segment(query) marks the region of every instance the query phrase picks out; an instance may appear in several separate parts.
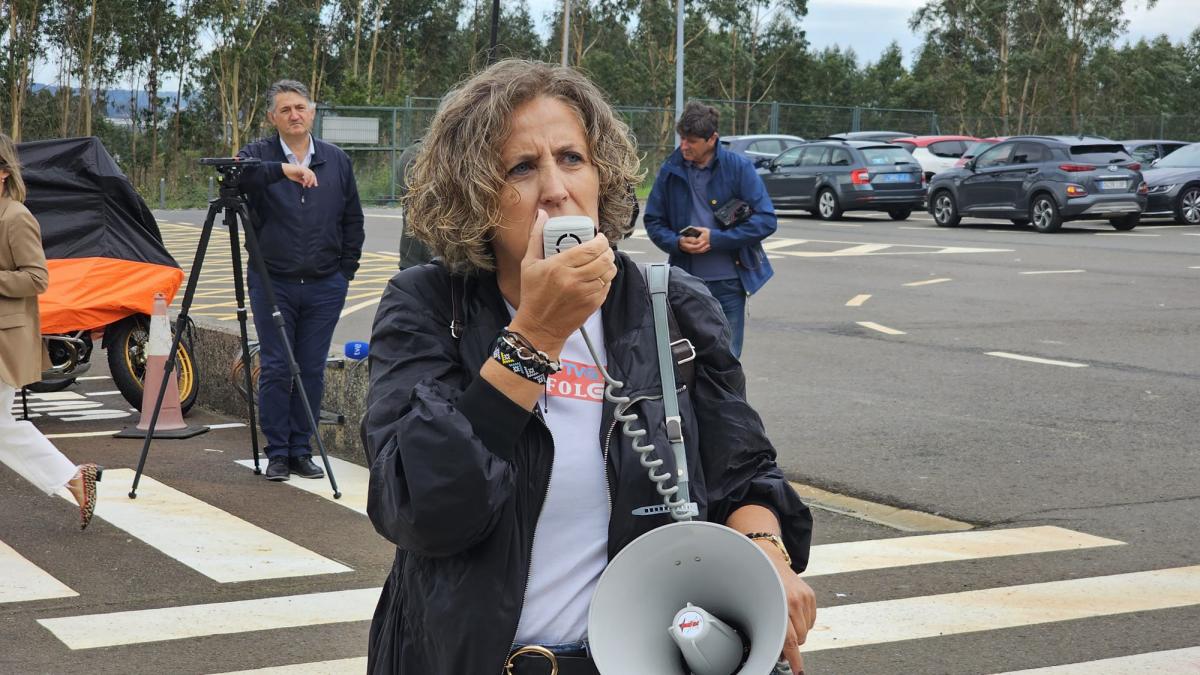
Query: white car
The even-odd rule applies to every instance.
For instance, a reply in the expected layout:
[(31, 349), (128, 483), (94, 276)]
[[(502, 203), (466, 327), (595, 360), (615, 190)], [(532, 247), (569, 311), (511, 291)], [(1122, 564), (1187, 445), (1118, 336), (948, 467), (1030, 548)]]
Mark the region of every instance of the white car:
[(926, 181), (939, 172), (954, 168), (958, 160), (971, 144), (981, 139), (968, 136), (946, 135), (937, 136), (918, 136), (896, 139), (890, 142), (904, 148), (917, 160), (925, 174)]

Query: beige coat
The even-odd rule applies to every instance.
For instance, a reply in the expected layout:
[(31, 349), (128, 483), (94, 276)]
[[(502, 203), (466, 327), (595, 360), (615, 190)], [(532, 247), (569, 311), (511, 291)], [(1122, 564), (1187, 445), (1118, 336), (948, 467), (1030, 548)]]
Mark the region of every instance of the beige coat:
[(16, 389), (41, 379), (44, 350), (41, 339), (37, 296), (48, 288), (49, 276), (42, 244), (39, 224), (24, 205), (5, 197), (0, 197), (0, 379)]

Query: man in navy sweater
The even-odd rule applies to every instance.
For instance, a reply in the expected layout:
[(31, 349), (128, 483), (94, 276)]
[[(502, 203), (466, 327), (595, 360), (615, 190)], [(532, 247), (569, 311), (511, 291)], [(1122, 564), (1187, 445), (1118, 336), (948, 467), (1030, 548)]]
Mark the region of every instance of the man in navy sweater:
[[(340, 148), (310, 136), (316, 110), (303, 83), (282, 79), (267, 90), (267, 119), (279, 134), (250, 143), (239, 152), (239, 156), (259, 158), (263, 163), (243, 175), (242, 186), (257, 220), (260, 248), (301, 376), (314, 419), (319, 419), (325, 363), (349, 285), (357, 269), (364, 238), (364, 219), (350, 160)], [(254, 321), (260, 343), (259, 416), (269, 460), (266, 476), (271, 481), (287, 481), (291, 472), (306, 478), (322, 478), (325, 474), (311, 459), (310, 436), (316, 431), (310, 428), (299, 393), (295, 391), (284, 345), (272, 320), (263, 280), (251, 267), (247, 279)]]

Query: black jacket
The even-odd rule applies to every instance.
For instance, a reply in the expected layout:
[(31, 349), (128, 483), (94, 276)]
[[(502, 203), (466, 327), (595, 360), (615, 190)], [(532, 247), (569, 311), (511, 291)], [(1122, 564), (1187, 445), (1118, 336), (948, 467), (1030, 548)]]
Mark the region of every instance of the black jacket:
[(239, 152), (239, 156), (259, 158), (263, 162), (259, 167), (244, 171), (241, 185), (257, 218), (260, 249), (269, 272), (276, 279), (324, 278), (338, 271), (352, 280), (359, 264), (364, 237), (364, 218), (350, 160), (344, 151), (329, 143), (313, 138), (314, 154), (309, 168), (317, 175), (318, 186), (307, 189), (284, 177), (281, 164), (287, 161), (277, 135), (251, 142)]
[[(369, 673), (412, 675), (498, 675), (515, 636), (529, 570), (533, 533), (548, 487), (553, 455), (552, 436), (538, 414), (522, 409), (477, 375), (496, 336), (510, 319), (492, 273), (467, 279), (463, 302), (466, 327), (460, 340), (451, 337), (450, 277), (442, 266), (431, 264), (406, 269), (390, 280), (376, 317), (370, 359), (370, 388), (363, 432), (371, 473), (367, 510), (376, 530), (399, 548), (371, 627)], [(694, 391), (682, 390), (679, 397), (692, 481), (691, 494), (704, 520), (721, 523), (737, 508), (751, 502), (769, 507), (779, 516), (796, 572), (806, 568), (812, 517), (785, 480), (758, 415), (745, 401), (744, 374), (730, 351), (729, 332), (719, 306), (698, 279), (672, 269), (669, 298), (681, 330), (698, 349)], [(645, 283), (635, 263), (618, 253), (618, 272), (603, 308), (604, 337), (612, 376), (627, 383), (622, 392), (635, 398), (660, 395), (653, 322)], [(662, 504), (632, 448), (613, 421), (613, 405), (605, 401), (600, 446), (608, 449), (607, 476), (612, 506), (609, 528), (609, 559), (639, 535), (670, 522), (669, 516), (632, 516), (633, 508)], [(662, 400), (643, 400), (634, 407), (671, 474), (675, 468), (664, 433)]]

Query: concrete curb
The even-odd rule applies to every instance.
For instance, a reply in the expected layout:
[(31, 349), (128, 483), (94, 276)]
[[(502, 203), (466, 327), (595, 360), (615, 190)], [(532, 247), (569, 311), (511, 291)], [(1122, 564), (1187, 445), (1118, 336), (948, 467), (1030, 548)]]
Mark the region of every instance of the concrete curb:
[(951, 532), (969, 530), (975, 528), (972, 524), (918, 511), (868, 501), (827, 491), (808, 485), (792, 482), (791, 484), (808, 506), (863, 520), (906, 532)]
[[(245, 398), (235, 386), (232, 377), (234, 364), (240, 354), (239, 328), (236, 322), (222, 322), (202, 317), (195, 317), (196, 333), (192, 348), (200, 386), (198, 404), (208, 409), (248, 422), (248, 412)], [(325, 372), (325, 389), (321, 409), (338, 413), (345, 419), (341, 424), (320, 424), (322, 439), (329, 454), (365, 466), (365, 457), (359, 435), (359, 423), (364, 413), (368, 381), (366, 362), (339, 358), (328, 363)], [(256, 338), (251, 325), (249, 339), (253, 342)], [(260, 434), (260, 444), (265, 443)], [(246, 445), (251, 445), (247, 436)]]

